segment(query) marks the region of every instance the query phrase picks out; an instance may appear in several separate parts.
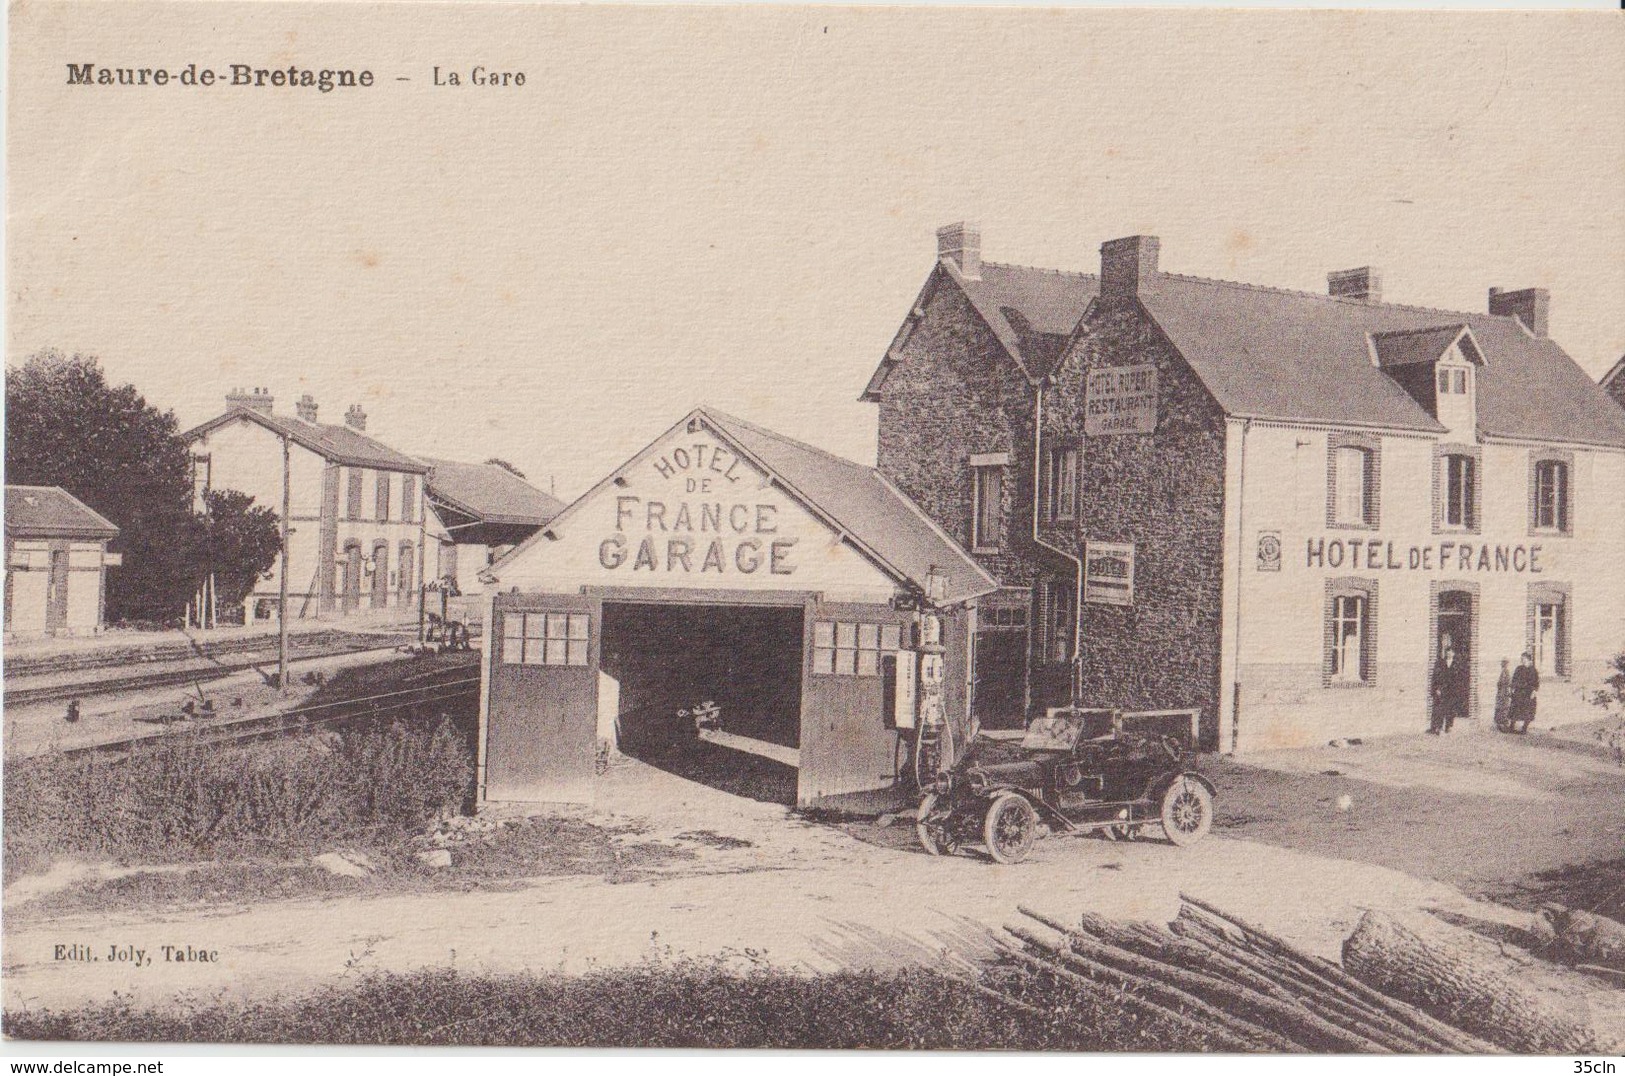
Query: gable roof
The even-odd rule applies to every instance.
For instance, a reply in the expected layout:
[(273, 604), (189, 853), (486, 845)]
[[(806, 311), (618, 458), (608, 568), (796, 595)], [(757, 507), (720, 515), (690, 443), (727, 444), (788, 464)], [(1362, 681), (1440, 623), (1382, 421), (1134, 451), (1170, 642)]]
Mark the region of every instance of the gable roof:
[[(978, 280), (965, 277), (951, 260), (941, 259), (905, 322), (905, 328), (922, 314), (931, 292), (942, 280), (951, 281), (962, 292), (1022, 374), (1032, 380), (1046, 378), (1062, 354), (1072, 332), (1098, 290), (1098, 280), (1094, 275), (982, 261)], [(895, 342), (872, 376), (860, 399), (872, 401), (876, 399), (890, 369), (899, 361)]]
[[(928, 574), (934, 566), (946, 577), (948, 603), (963, 602), (998, 589), (998, 584), (976, 561), (874, 468), (861, 465), (708, 407), (696, 408), (651, 443), (651, 448), (697, 419), (829, 527), (850, 541), (860, 553), (893, 579), (923, 592)], [(645, 449), (559, 513), (546, 529), (525, 540), (487, 570), (498, 579), (503, 568), (564, 523), (631, 464), (641, 460), (650, 449)]]
[(543, 525), (563, 511), (564, 503), (502, 467), (492, 464), (476, 464), (425, 457), (419, 457), (431, 468), (428, 474), (427, 486), (430, 497), (482, 523), (512, 525)]
[(1458, 325), (1466, 327), (1486, 363), (1476, 379), (1476, 410), (1480, 435), (1625, 447), (1625, 414), (1611, 405), (1581, 368), (1551, 339), (1534, 337), (1516, 317), (1442, 312), (1424, 308), (1376, 303), (1171, 274), (1155, 274), (1139, 293), (1140, 302), (1227, 413), (1239, 417), (1307, 421), (1438, 432), (1443, 428), (1413, 397), (1372, 362), (1370, 339), (1397, 332), (1414, 332), (1429, 348)]
[(1625, 354), (1598, 382), (1601, 387), (1625, 406)]
[(1400, 366), (1435, 363), (1460, 341), (1462, 345), (1463, 354), (1476, 365), (1484, 365), (1483, 355), (1472, 338), (1471, 330), (1464, 325), (1458, 324), (1414, 330), (1396, 330), (1371, 334), (1371, 341), (1379, 366), (1385, 369)]
[(14, 537), (113, 538), (119, 533), (119, 528), (61, 487), (7, 485), (5, 489), (5, 526), (7, 533)]
[(183, 440), (191, 441), (240, 418), (252, 421), (316, 453), (341, 464), (424, 474), (429, 468), (426, 463), (393, 449), (347, 425), (311, 423), (295, 417), (267, 413), (236, 405), (221, 415), (182, 434)]

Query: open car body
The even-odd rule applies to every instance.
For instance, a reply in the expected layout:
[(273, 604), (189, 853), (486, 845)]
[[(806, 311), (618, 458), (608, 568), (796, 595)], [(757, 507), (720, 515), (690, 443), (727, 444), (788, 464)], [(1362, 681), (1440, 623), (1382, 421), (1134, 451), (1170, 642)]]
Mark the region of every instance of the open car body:
[(984, 844), (995, 861), (1015, 862), (1026, 856), (1041, 827), (1058, 834), (1100, 833), (1111, 839), (1132, 839), (1150, 826), (1159, 825), (1174, 844), (1189, 844), (1204, 837), (1211, 825), (1214, 786), (1194, 768), (1197, 711), (1122, 712), (1115, 710), (1068, 708), (1033, 720), (1019, 746), (979, 739), (955, 765), (923, 784), (917, 826), (921, 843), (932, 853), (950, 852), (966, 844)]

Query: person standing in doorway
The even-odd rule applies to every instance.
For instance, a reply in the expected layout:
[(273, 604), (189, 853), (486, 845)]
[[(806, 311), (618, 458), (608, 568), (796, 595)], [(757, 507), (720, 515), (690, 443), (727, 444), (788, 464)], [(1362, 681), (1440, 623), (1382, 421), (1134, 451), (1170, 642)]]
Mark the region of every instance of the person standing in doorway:
[(1494, 720), (1497, 729), (1504, 732), (1512, 731), (1509, 718), (1511, 690), (1511, 678), (1509, 661), (1503, 657), (1497, 683)]
[(1432, 686), (1433, 709), (1428, 733), (1436, 735), (1452, 731), (1454, 720), (1466, 714), (1469, 691), (1466, 665), (1455, 650), (1452, 638), (1446, 634), (1441, 640), (1441, 653), (1433, 669)]
[(1524, 735), (1535, 717), (1540, 677), (1534, 666), (1533, 652), (1526, 650), (1523, 654), (1519, 666), (1512, 674), (1510, 685), (1510, 697), (1508, 718), (1509, 728)]

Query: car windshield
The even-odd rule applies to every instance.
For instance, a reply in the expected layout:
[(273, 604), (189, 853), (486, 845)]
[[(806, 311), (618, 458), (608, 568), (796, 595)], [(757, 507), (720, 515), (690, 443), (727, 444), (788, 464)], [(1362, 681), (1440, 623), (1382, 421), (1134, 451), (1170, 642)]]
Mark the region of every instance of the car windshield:
[(1080, 739), (1089, 739), (1111, 734), (1114, 729), (1113, 715), (1111, 710), (1063, 710), (1035, 719), (1028, 728), (1021, 745), (1024, 750), (1047, 751), (1071, 751)]

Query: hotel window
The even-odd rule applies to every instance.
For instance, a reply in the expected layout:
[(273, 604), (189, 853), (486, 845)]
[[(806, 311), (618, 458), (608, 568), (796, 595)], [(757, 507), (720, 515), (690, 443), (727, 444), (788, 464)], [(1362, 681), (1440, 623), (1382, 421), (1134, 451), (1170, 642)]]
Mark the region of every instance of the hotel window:
[(883, 656), (897, 653), (901, 645), (901, 626), (896, 624), (881, 624), (840, 621), (816, 621), (814, 625), (813, 670), (814, 674), (856, 676), (880, 676)]
[(1572, 502), (1571, 469), (1567, 459), (1541, 458), (1533, 461), (1531, 481), (1532, 513), (1533, 530), (1561, 534), (1571, 534), (1571, 506)]
[(1327, 586), (1324, 678), (1325, 684), (1371, 684), (1375, 678), (1375, 647), (1376, 586), (1373, 580), (1329, 580)]
[(1004, 464), (973, 464), (973, 550), (980, 552), (995, 552), (1000, 548), (1003, 500)]
[(1551, 584), (1536, 584), (1531, 587), (1529, 599), (1529, 649), (1533, 651), (1536, 670), (1544, 677), (1564, 678), (1570, 675), (1570, 616), (1567, 587)]
[(1468, 394), (1469, 370), (1457, 368), (1440, 368), (1437, 372), (1437, 390), (1439, 395), (1464, 395)]
[(1476, 452), (1453, 449), (1439, 452), (1436, 458), (1435, 491), (1436, 529), (1475, 531), (1479, 530), (1479, 460)]
[(1335, 526), (1374, 527), (1379, 524), (1379, 450), (1375, 440), (1333, 434), (1329, 444), (1328, 491), (1328, 523)]
[(1047, 515), (1051, 521), (1066, 522), (1074, 520), (1077, 514), (1077, 491), (1080, 453), (1077, 445), (1062, 445), (1049, 450), (1045, 471)]
[(391, 475), (386, 472), (380, 472), (377, 477), (376, 488), (376, 520), (381, 521), (388, 521), (390, 517), (390, 501)]
[(584, 666), (588, 664), (588, 645), (590, 638), (590, 621), (587, 613), (505, 613), (503, 617), (503, 635), (502, 660), (504, 664), (563, 666)]
[(347, 501), (346, 519), (360, 519), (362, 511), (363, 485), (363, 473), (357, 469), (349, 469), (348, 474)]

